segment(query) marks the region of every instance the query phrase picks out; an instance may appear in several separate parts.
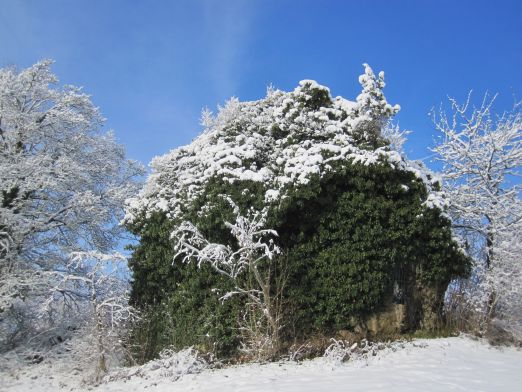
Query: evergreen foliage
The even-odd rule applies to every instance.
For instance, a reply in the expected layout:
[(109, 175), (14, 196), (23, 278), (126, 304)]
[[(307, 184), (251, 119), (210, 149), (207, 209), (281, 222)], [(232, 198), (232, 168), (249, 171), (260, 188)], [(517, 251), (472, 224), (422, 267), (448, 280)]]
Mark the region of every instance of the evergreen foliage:
[(230, 301), (221, 304), (215, 293), (216, 289), (230, 289), (230, 285), (208, 267), (199, 270), (196, 266), (173, 263), (174, 252), (170, 237), (174, 224), (159, 213), (155, 213), (141, 230), (141, 242), (129, 248), (133, 251), (129, 266), (133, 272), (133, 280), (130, 300), (133, 305), (144, 310), (146, 315), (134, 329), (134, 340), (138, 343), (135, 348), (136, 357), (143, 361), (154, 358), (160, 351), (169, 346), (180, 347), (197, 346), (202, 352), (214, 352), (220, 356), (229, 356), (234, 353), (238, 345), (238, 334), (236, 328), (238, 314), (236, 302)]
[[(241, 103), (233, 99), (214, 117), (207, 112), (204, 117), (205, 132), (192, 143), (153, 161), (153, 172), (139, 197), (128, 201), (126, 225), (141, 238), (129, 263), (134, 274), (132, 299), (136, 305), (149, 308), (150, 315), (161, 321), (145, 332), (152, 343), (146, 357), (152, 356), (166, 345), (181, 347), (198, 345), (221, 356), (235, 355), (240, 343), (239, 323), (246, 301), (238, 296), (220, 303), (217, 298), (234, 289), (230, 282), (208, 267), (183, 263), (174, 257), (172, 231), (183, 221), (190, 221), (212, 242), (236, 246), (225, 224), (235, 216), (224, 194), (243, 212), (268, 208), (266, 227), (279, 232), (278, 245), (283, 251), (273, 264), (265, 265), (262, 272), (274, 280), (273, 290), (283, 289), (283, 343), (289, 344), (316, 334), (330, 335), (342, 329), (353, 329), (384, 308), (396, 295), (396, 271), (406, 271), (416, 284), (439, 289), (447, 287), (450, 279), (467, 274), (468, 261), (452, 237), (450, 223), (443, 213), (445, 201), (437, 180), (421, 164), (409, 161), (393, 150), (381, 131), (399, 108), (388, 104), (382, 92), (384, 77), (382, 73), (376, 76), (367, 65), (365, 72), (359, 79), (364, 89), (355, 102), (331, 97), (328, 89), (312, 81), (303, 81), (292, 93), (270, 90), (264, 100)], [(410, 328), (419, 328), (423, 316), (420, 310)]]
[[(468, 262), (451, 237), (450, 223), (439, 211), (423, 206), (421, 200), (426, 197), (426, 188), (410, 173), (398, 171), (384, 165), (367, 166), (351, 165), (322, 182), (316, 196), (306, 202), (294, 201), (281, 220), (282, 224), (278, 229), (281, 234), (281, 242), (287, 245), (285, 262), (290, 272), (288, 287), (289, 308), (294, 309), (292, 333), (329, 332), (353, 328), (367, 317), (382, 308), (393, 295), (394, 279), (399, 271), (414, 271), (422, 284), (429, 286), (446, 286), (453, 277), (467, 274)], [(408, 184), (408, 189), (403, 188), (402, 184)]]

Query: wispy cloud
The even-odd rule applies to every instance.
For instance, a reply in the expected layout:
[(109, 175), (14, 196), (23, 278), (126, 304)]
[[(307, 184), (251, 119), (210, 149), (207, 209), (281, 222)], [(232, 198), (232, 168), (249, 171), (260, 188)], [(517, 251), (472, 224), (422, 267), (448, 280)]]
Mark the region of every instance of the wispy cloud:
[(208, 70), (213, 84), (212, 88), (219, 96), (229, 96), (237, 93), (242, 70), (246, 62), (245, 56), (251, 35), (256, 3), (255, 1), (213, 1), (209, 0), (204, 3), (206, 33), (210, 48)]

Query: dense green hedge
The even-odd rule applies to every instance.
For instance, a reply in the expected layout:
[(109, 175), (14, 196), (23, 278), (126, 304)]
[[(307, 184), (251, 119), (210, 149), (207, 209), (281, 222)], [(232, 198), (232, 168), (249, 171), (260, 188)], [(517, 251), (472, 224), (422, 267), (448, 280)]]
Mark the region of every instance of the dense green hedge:
[[(382, 308), (392, 295), (394, 273), (399, 269), (415, 271), (416, 279), (426, 286), (445, 287), (452, 278), (466, 274), (469, 267), (468, 259), (460, 253), (451, 236), (450, 222), (437, 210), (422, 205), (428, 195), (425, 186), (413, 173), (394, 169), (389, 164), (363, 165), (342, 165), (322, 178), (315, 178), (303, 188), (293, 190), (269, 216), (268, 226), (277, 230), (283, 254), (277, 261), (280, 274), (283, 270), (287, 277), (284, 294), (284, 339), (289, 342), (316, 334), (328, 335), (342, 329), (352, 329), (358, 323)], [(218, 299), (220, 294), (231, 288), (230, 283), (207, 267), (198, 270), (195, 265), (173, 262), (173, 245), (169, 237), (175, 223), (158, 214), (134, 224), (131, 229), (142, 238), (134, 248), (130, 266), (134, 275), (132, 303), (147, 310), (147, 322), (135, 331), (137, 340), (147, 343), (141, 347), (145, 359), (155, 355), (163, 347), (173, 345), (178, 348), (194, 345), (223, 357), (234, 356), (239, 344), (238, 320), (243, 299), (237, 297), (222, 304)], [(186, 215), (212, 241), (230, 244), (231, 238), (223, 222), (234, 218), (230, 206), (219, 195), (228, 194), (243, 209), (262, 206), (263, 184), (254, 182), (237, 182), (233, 184), (216, 179), (208, 184), (203, 196), (187, 208)], [(199, 214), (200, 207), (209, 203), (215, 206), (206, 214)]]
[(233, 299), (220, 303), (218, 295), (211, 289), (229, 290), (231, 284), (215, 273), (207, 266), (199, 269), (193, 264), (173, 263), (174, 253), (170, 235), (174, 223), (159, 214), (154, 214), (140, 229), (141, 240), (139, 244), (129, 247), (133, 252), (129, 265), (133, 273), (131, 303), (143, 311), (143, 318), (133, 329), (134, 350), (138, 358), (144, 361), (153, 358), (164, 348), (172, 346), (176, 348), (195, 346), (202, 351), (215, 352), (218, 356), (227, 357), (234, 354), (239, 343), (237, 329), (238, 301)]
[[(451, 236), (450, 222), (436, 209), (429, 209), (423, 205), (426, 195), (425, 187), (412, 173), (394, 170), (386, 165), (365, 166), (353, 164), (322, 180), (315, 196), (307, 200), (292, 201), (285, 213), (279, 228), (282, 243), (286, 244), (286, 262), (289, 267), (288, 302), (293, 314), (286, 318), (293, 323), (292, 332), (305, 335), (315, 332), (326, 334), (343, 329), (350, 329), (382, 307), (393, 294), (394, 277), (399, 270), (415, 271), (415, 278), (427, 286), (446, 287), (452, 278), (466, 274), (469, 267), (468, 259), (459, 251)], [(295, 199), (300, 199), (298, 191)]]

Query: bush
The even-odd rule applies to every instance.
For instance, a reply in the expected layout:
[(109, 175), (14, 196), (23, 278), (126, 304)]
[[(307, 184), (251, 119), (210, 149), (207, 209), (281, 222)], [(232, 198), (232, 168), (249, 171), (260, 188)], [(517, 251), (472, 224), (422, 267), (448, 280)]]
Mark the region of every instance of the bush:
[[(267, 211), (265, 227), (279, 232), (277, 244), (282, 251), (280, 256), (260, 267), (276, 297), (282, 288), (282, 349), (317, 335), (332, 336), (336, 331), (362, 329), (371, 317), (397, 303), (406, 308), (402, 329), (432, 328), (441, 315), (443, 294), (450, 280), (466, 274), (470, 264), (452, 238), (450, 223), (443, 213), (444, 201), (437, 182), (422, 165), (407, 160), (391, 148), (381, 129), (398, 109), (388, 104), (382, 94), (383, 76), (378, 77), (368, 68), (360, 79), (364, 89), (355, 102), (330, 97), (329, 90), (312, 81), (304, 81), (292, 92), (270, 91), (264, 100), (244, 103), (232, 99), (215, 118), (205, 117), (206, 131), (192, 143), (154, 161), (154, 172), (142, 194), (128, 203), (127, 225), (142, 238), (134, 250), (131, 266), (134, 272), (134, 298), (137, 304), (150, 307), (153, 315), (162, 314), (151, 352), (157, 352), (167, 342), (178, 348), (192, 345), (233, 357), (241, 340), (237, 330), (249, 301), (235, 296), (235, 302), (221, 305), (217, 298), (233, 288), (232, 282), (210, 268), (174, 259), (173, 247), (183, 231), (176, 230), (183, 222), (190, 221), (207, 241), (237, 250), (238, 244), (224, 222), (233, 222), (235, 213), (228, 199), (246, 216), (251, 211)], [(234, 285), (247, 288), (252, 275), (246, 274)]]

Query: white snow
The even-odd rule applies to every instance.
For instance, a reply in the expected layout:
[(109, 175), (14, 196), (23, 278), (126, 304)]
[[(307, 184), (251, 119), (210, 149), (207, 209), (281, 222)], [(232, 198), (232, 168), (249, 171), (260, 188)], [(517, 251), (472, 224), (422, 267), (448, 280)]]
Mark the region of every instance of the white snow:
[(224, 391), (258, 392), (265, 391), (305, 392), (326, 391), (330, 392), (343, 391), (425, 391), (520, 391), (522, 384), (522, 350), (514, 348), (496, 348), (468, 337), (458, 337), (429, 340), (418, 340), (383, 350), (377, 356), (339, 364), (323, 358), (301, 362), (283, 362), (264, 364), (249, 364), (214, 370), (205, 370), (197, 374), (188, 374), (175, 381), (170, 377), (161, 376), (157, 371), (146, 375), (131, 377), (127, 380), (110, 381), (97, 387), (77, 385), (81, 378), (78, 371), (70, 373), (59, 373), (58, 369), (41, 364), (28, 367), (13, 375), (0, 374), (2, 390), (6, 392), (46, 391), (69, 390), (94, 390), (114, 392), (154, 391), (158, 392), (177, 391), (219, 392)]
[[(231, 183), (238, 181), (251, 181), (266, 185), (265, 202), (273, 207), (292, 190), (308, 183), (312, 178), (321, 177), (332, 170), (334, 160), (338, 165), (357, 163), (368, 165), (380, 164), (415, 173), (418, 178), (426, 183), (430, 196), (426, 206), (436, 208), (444, 208), (444, 201), (431, 180), (433, 176), (421, 163), (409, 161), (398, 152), (387, 147), (370, 150), (357, 145), (353, 134), (364, 129), (365, 124), (374, 121), (385, 123), (398, 112), (399, 107), (389, 105), (382, 91), (385, 85), (383, 75), (376, 76), (369, 66), (365, 65), (365, 74), (361, 75), (362, 92), (354, 103), (340, 97), (332, 99), (328, 89), (311, 80), (303, 80), (295, 90), (287, 93), (277, 90), (269, 90), (266, 98), (250, 102), (240, 102), (234, 97), (211, 120), (209, 111), (203, 113), (206, 128), (193, 142), (154, 159), (151, 163), (152, 172), (142, 192), (136, 197), (127, 200), (125, 222), (132, 222), (144, 213), (146, 217), (155, 211), (167, 212), (167, 216), (176, 217), (188, 203), (201, 196), (210, 180), (218, 176)], [(307, 106), (307, 102), (319, 95), (328, 100), (321, 107)], [(404, 133), (396, 129), (390, 133), (398, 146), (404, 140)]]

